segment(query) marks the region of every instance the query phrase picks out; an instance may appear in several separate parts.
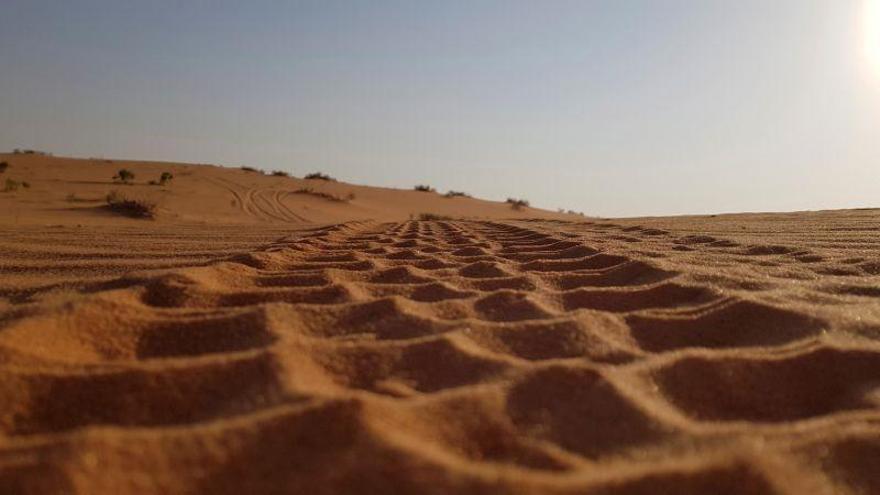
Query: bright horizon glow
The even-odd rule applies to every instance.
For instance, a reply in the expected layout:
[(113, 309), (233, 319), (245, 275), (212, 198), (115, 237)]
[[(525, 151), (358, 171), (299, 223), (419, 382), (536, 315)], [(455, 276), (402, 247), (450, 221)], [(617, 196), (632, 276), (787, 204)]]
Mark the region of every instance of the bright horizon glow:
[(880, 0), (865, 0), (864, 14), (863, 15), (866, 58), (873, 75), (880, 78)]
[(443, 191), (453, 189), (494, 201), (519, 196), (544, 209), (564, 208), (602, 217), (750, 211), (787, 211), (880, 206), (880, 0), (448, 0), (422, 3), (403, 0), (177, 1), (121, 2), (117, 0), (4, 0), (0, 2), (0, 149), (29, 148), (70, 155), (252, 166), (300, 175), (318, 170), (352, 183), (405, 188), (424, 183)]

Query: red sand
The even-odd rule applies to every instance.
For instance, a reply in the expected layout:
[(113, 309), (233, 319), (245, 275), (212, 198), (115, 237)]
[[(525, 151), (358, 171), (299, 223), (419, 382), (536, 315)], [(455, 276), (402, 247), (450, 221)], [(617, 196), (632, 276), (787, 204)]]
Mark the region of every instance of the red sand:
[[(880, 216), (876, 210), (599, 220), (443, 195), (268, 176), (218, 167), (5, 155), (7, 177), (31, 182), (31, 189), (0, 194), (0, 395), (0, 493), (428, 493), (775, 494), (880, 492), (880, 285)], [(107, 210), (100, 199), (113, 189), (160, 202), (157, 220), (129, 219)], [(139, 186), (114, 186), (109, 179), (118, 168), (134, 169)], [(143, 184), (167, 169), (177, 177), (167, 188)], [(305, 187), (352, 201), (339, 201), (293, 192)], [(456, 220), (410, 221), (421, 212), (451, 216)]]

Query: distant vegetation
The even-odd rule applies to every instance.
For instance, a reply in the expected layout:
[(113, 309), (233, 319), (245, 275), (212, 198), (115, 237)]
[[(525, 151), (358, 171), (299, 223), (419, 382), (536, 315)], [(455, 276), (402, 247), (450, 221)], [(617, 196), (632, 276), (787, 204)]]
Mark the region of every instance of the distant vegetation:
[(160, 177), (159, 181), (151, 180), (148, 185), (164, 186), (168, 185), (174, 178), (173, 174), (169, 172), (163, 172)]
[(335, 181), (336, 179), (326, 174), (319, 172), (315, 172), (307, 174), (304, 178), (306, 179), (315, 180)]
[(271, 175), (276, 176), (285, 177), (289, 177), (289, 173), (285, 171), (278, 170), (274, 170)]
[(506, 201), (509, 204), (511, 204), (512, 208), (516, 210), (521, 210), (521, 209), (530, 207), (529, 201), (525, 199), (508, 198)]
[(253, 167), (249, 166), (242, 166), (241, 169), (246, 172), (259, 173), (263, 174), (264, 172)]
[(118, 181), (124, 184), (131, 184), (135, 177), (135, 174), (131, 171), (127, 169), (120, 169), (117, 173), (113, 178), (114, 181)]
[(21, 188), (27, 189), (30, 188), (30, 184), (25, 181), (16, 181), (9, 178), (5, 180), (4, 187), (2, 192), (12, 192), (16, 191)]
[(470, 195), (464, 192), (460, 191), (449, 190), (444, 196), (448, 198), (461, 197), (471, 197)]
[(311, 188), (302, 188), (297, 190), (293, 191), (294, 194), (300, 194), (309, 195), (335, 202), (348, 202), (356, 198), (354, 193), (350, 193), (344, 198), (339, 196), (328, 193), (315, 190)]
[(7, 169), (9, 166), (9, 164), (8, 163), (4, 161), (5, 162), (0, 162), (0, 173), (4, 173)]
[(428, 221), (446, 221), (453, 220), (453, 218), (448, 216), (431, 213), (421, 213), (417, 216), (417, 220)]
[(135, 199), (127, 198), (126, 196), (115, 191), (111, 191), (106, 197), (107, 206), (110, 210), (121, 214), (127, 216), (135, 218), (146, 218), (150, 219), (155, 218), (157, 207), (156, 203), (142, 199)]
[(37, 150), (29, 149), (19, 149), (15, 148), (13, 154), (39, 155), (42, 156), (51, 156), (51, 154), (47, 152)]
[(425, 192), (436, 192), (435, 189), (428, 185), (425, 185), (422, 184), (414, 186), (414, 190), (416, 191)]

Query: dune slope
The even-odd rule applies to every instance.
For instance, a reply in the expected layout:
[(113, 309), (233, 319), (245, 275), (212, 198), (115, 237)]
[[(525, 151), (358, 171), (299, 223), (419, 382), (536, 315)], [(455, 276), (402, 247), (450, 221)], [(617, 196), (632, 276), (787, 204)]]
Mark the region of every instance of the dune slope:
[(574, 493), (629, 494), (871, 493), (880, 490), (876, 468), (880, 451), (880, 346), (876, 343), (880, 326), (880, 216), (874, 211), (612, 220), (502, 218), (493, 218), (415, 222), (388, 206), (388, 215), (405, 218), (341, 219), (328, 225), (248, 220), (250, 227), (125, 220), (91, 227), (4, 226), (0, 275), (0, 493)]

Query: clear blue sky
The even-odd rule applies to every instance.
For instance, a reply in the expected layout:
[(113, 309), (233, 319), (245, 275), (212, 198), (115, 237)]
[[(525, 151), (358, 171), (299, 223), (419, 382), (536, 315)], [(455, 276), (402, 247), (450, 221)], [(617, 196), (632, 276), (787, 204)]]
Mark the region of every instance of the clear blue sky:
[(0, 10), (0, 149), (31, 147), (61, 154), (251, 165), (301, 174), (319, 169), (351, 182), (406, 187), (420, 182), (494, 199), (526, 196), (537, 206), (569, 208), (603, 216), (811, 209), (880, 206), (880, 40), (870, 56), (869, 39), (880, 39), (879, 0), (425, 1), (60, 1), (2, 0)]

